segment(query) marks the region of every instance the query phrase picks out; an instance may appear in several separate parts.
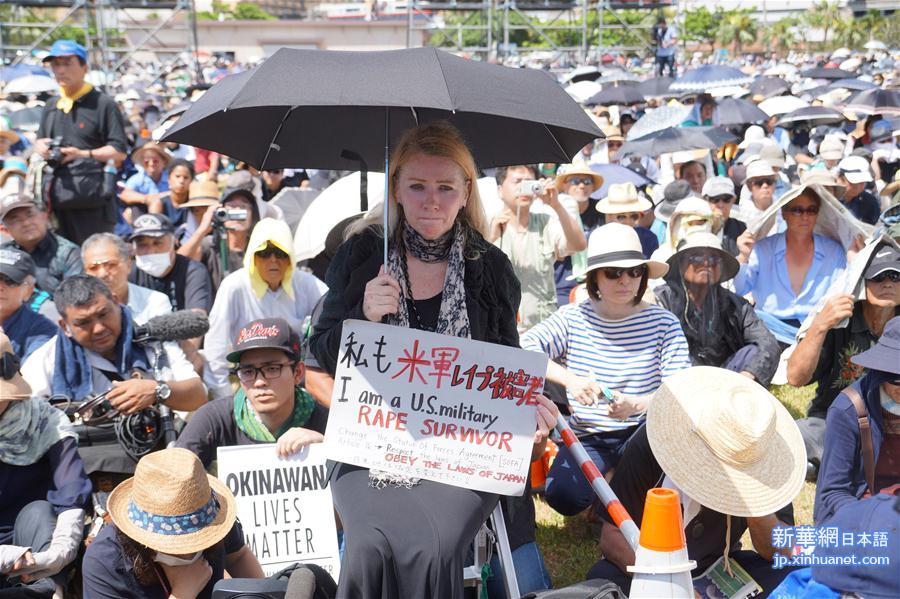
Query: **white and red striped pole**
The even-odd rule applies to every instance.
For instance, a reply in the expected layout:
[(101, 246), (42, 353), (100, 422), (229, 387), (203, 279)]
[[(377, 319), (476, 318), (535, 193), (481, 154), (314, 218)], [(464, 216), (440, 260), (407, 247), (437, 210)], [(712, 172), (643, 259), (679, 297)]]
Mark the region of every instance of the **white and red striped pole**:
[(599, 498), (633, 550), (638, 551), (640, 531), (630, 515), (609, 486), (599, 469), (590, 458), (582, 445), (562, 415), (558, 415), (556, 428), (586, 478), (596, 494)]

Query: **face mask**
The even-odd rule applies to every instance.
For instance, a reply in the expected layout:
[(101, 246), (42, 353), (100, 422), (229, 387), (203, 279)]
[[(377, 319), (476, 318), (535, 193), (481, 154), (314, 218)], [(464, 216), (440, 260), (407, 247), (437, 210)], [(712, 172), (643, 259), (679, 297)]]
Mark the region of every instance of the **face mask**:
[(150, 254), (136, 256), (135, 260), (137, 268), (154, 277), (161, 277), (168, 270), (171, 265), (171, 261), (169, 252), (164, 253)]
[(163, 553), (157, 551), (154, 561), (167, 566), (175, 567), (191, 565), (200, 559), (203, 555), (203, 551), (198, 551), (197, 553), (186, 559)]

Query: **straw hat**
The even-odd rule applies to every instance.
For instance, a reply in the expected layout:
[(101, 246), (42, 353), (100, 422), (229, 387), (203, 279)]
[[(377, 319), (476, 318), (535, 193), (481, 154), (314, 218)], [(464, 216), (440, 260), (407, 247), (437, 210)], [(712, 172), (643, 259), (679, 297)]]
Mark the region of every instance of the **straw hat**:
[(671, 256), (667, 261), (671, 269), (677, 269), (681, 257), (691, 250), (699, 249), (710, 250), (720, 257), (722, 267), (721, 276), (719, 283), (732, 279), (739, 271), (739, 264), (735, 257), (722, 249), (721, 241), (717, 235), (707, 232), (693, 232), (678, 244), (676, 253)]
[(665, 379), (654, 395), (647, 413), (647, 433), (652, 451), (662, 469), (683, 492), (706, 507), (724, 514), (741, 517), (758, 517), (773, 513), (790, 503), (800, 490), (805, 478), (807, 460), (804, 442), (795, 422), (785, 408), (763, 387), (743, 375), (724, 369), (706, 366), (697, 366), (679, 372)]
[(602, 129), (607, 141), (617, 141), (624, 142), (625, 138), (622, 133), (620, 127), (610, 125)]
[(839, 197), (843, 195), (846, 190), (845, 186), (839, 183), (835, 175), (829, 169), (821, 168), (817, 168), (806, 171), (800, 178), (801, 185), (818, 185), (834, 191), (833, 195)]
[(618, 184), (610, 184), (607, 196), (599, 201), (596, 206), (597, 211), (604, 214), (615, 214), (639, 212), (644, 212), (653, 208), (653, 204), (646, 198), (640, 197), (634, 184), (629, 182)]
[(215, 545), (227, 535), (236, 520), (235, 498), (225, 484), (205, 472), (199, 459), (190, 451), (180, 448), (171, 448), (148, 454), (137, 463), (134, 477), (124, 481), (113, 490), (108, 499), (108, 510), (115, 525), (130, 538), (154, 550), (171, 554), (193, 553)]
[(137, 165), (142, 164), (144, 155), (148, 151), (156, 153), (161, 159), (164, 166), (168, 165), (172, 158), (171, 154), (167, 148), (155, 142), (149, 142), (134, 150), (131, 157), (133, 162)]
[[(642, 251), (640, 240), (633, 227), (617, 223), (608, 223), (595, 229), (589, 236), (587, 252), (587, 271), (608, 267), (630, 268), (644, 264), (648, 267), (649, 278), (653, 279), (663, 277), (668, 271), (668, 265), (664, 263), (646, 259)], [(568, 280), (576, 280), (574, 275)]]
[(219, 191), (217, 183), (213, 181), (205, 181), (201, 182), (194, 182), (190, 184), (188, 201), (178, 207), (183, 208), (206, 207), (219, 204)]
[(4, 333), (0, 332), (0, 400), (22, 400), (29, 399), (32, 394), (32, 389), (19, 372), (20, 361), (14, 352), (10, 340)]
[(565, 165), (559, 168), (555, 182), (556, 188), (562, 192), (566, 186), (565, 180), (570, 176), (588, 176), (592, 177), (594, 190), (598, 189), (603, 185), (604, 179), (603, 177), (586, 166)]

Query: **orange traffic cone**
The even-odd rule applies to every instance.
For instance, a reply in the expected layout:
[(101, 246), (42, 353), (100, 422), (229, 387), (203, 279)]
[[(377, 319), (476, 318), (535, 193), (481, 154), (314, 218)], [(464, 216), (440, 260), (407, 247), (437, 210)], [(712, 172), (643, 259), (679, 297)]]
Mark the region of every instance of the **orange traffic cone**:
[(640, 531), (639, 546), (636, 552), (635, 565), (627, 568), (633, 575), (629, 598), (636, 599), (690, 598), (694, 596), (691, 572), (696, 566), (696, 562), (688, 559), (678, 491), (664, 488), (655, 488), (648, 491)]

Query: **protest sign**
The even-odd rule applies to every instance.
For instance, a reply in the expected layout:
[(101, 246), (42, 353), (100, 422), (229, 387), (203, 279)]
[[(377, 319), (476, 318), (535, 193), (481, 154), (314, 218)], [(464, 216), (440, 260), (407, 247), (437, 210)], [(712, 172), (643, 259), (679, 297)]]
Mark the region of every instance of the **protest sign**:
[(257, 558), (268, 576), (296, 562), (318, 564), (338, 579), (340, 564), (331, 492), (326, 475), (326, 459), (322, 445), (316, 444), (310, 445), (289, 458), (278, 458), (274, 444), (218, 447), (218, 478), (225, 483), (235, 496), (238, 516), (242, 526), (247, 545)]
[(406, 328), (350, 319), (344, 322), (335, 381), (324, 445), (329, 459), (401, 475), (425, 479), (482, 491), (521, 496), (528, 475), (535, 428), (535, 395), (542, 392), (548, 357), (544, 354)]

